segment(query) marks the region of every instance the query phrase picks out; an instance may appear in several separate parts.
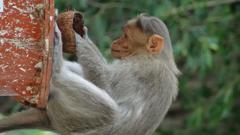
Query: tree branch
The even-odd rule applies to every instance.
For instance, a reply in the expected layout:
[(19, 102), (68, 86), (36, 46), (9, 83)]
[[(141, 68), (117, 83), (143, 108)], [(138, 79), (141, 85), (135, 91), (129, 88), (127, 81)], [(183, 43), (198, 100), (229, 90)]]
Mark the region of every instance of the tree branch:
[(204, 2), (200, 2), (194, 3), (190, 5), (178, 7), (174, 8), (169, 12), (164, 15), (164, 17), (166, 17), (174, 15), (185, 12), (193, 10), (199, 8), (208, 8), (217, 6), (226, 4), (230, 4), (238, 2), (240, 2), (240, 0), (211, 0), (213, 1)]

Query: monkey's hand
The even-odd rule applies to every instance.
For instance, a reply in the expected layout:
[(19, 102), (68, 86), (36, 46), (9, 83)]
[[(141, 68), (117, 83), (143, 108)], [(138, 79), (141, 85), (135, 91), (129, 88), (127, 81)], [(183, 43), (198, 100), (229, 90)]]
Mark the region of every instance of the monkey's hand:
[(62, 47), (62, 40), (61, 33), (58, 27), (57, 23), (55, 23), (54, 34), (55, 38), (54, 36), (54, 52), (53, 56), (54, 54), (53, 58), (54, 56), (53, 61), (53, 75), (56, 75), (54, 74), (59, 73), (63, 63)]
[(94, 44), (90, 39), (88, 36), (88, 29), (85, 25), (83, 29), (84, 30), (84, 34), (83, 37), (79, 34), (76, 32), (75, 31), (76, 45), (86, 44), (89, 45), (94, 45)]
[(56, 22), (55, 21), (54, 32), (54, 45), (59, 47), (58, 48), (58, 49), (62, 49), (63, 48), (59, 48), (62, 46), (62, 41), (61, 32)]

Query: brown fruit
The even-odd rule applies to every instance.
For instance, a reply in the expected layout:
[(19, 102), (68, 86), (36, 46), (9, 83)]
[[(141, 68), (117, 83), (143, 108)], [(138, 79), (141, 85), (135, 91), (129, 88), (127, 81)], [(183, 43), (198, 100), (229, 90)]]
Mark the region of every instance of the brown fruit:
[(63, 48), (63, 52), (73, 54), (77, 53), (76, 52), (76, 43), (75, 37), (74, 30), (79, 34), (82, 36), (84, 35), (84, 31), (83, 29), (84, 25), (83, 16), (80, 12), (74, 11), (69, 11), (59, 14), (59, 15), (57, 19), (57, 23), (62, 35)]

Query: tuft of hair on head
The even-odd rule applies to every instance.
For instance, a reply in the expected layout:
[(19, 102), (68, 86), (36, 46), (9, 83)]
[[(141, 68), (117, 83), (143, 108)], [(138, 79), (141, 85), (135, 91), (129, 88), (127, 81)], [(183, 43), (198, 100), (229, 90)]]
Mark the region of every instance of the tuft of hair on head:
[(153, 16), (149, 16), (149, 15), (145, 13), (141, 13), (136, 19), (136, 23), (137, 27), (139, 27), (144, 33), (149, 34), (157, 34), (165, 38), (166, 40), (166, 38), (170, 37), (169, 34), (168, 29), (164, 22), (158, 18)]

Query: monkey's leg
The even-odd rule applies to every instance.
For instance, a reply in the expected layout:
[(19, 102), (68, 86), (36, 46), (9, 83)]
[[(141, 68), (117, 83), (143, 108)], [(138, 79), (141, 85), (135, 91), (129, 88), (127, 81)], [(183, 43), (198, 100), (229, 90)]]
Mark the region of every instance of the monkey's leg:
[(118, 116), (118, 106), (114, 100), (104, 91), (99, 88), (90, 82), (86, 80), (80, 76), (71, 72), (67, 70), (62, 69), (61, 73), (58, 76), (57, 80), (53, 80), (53, 95), (48, 104), (47, 109), (47, 113), (50, 120), (55, 130), (61, 133), (76, 132), (88, 132), (88, 131), (112, 124)]
[(77, 74), (83, 77), (84, 75), (84, 73), (82, 67), (79, 63), (67, 61), (65, 59), (63, 63), (64, 68), (66, 68), (72, 72)]
[(0, 133), (3, 132), (11, 130), (20, 129), (43, 129), (50, 130), (50, 126), (49, 121), (48, 119), (45, 111), (43, 111), (35, 109), (31, 109), (21, 112), (19, 112), (7, 117), (0, 120)]

